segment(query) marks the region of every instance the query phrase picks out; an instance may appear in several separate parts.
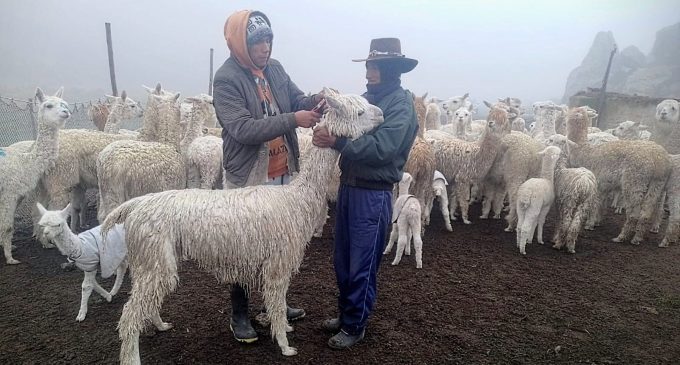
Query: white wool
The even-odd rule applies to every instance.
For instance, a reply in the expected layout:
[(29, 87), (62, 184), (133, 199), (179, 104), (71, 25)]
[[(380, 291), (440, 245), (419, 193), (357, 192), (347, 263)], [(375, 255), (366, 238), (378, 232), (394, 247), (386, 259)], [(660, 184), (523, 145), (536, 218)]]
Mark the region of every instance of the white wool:
[(398, 265), (404, 253), (408, 256), (410, 253), (411, 240), (413, 240), (415, 250), (416, 268), (422, 268), (422, 251), (421, 220), (421, 207), (416, 197), (407, 193), (413, 180), (412, 176), (408, 173), (404, 173), (399, 185), (399, 196), (394, 204), (392, 224), (393, 222), (392, 230), (386, 247), (383, 253), (384, 255), (390, 252), (395, 242), (397, 242), (397, 246), (395, 258), (391, 265)]

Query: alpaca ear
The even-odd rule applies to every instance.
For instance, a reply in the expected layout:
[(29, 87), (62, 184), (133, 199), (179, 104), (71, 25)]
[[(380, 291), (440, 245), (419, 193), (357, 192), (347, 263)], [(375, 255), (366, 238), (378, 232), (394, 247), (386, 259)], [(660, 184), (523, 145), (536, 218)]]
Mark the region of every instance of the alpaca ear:
[(69, 203), (64, 209), (60, 211), (60, 216), (66, 220), (71, 214), (71, 203)]
[(484, 103), (489, 109), (493, 108), (493, 105), (485, 100), (483, 101)]
[(334, 96), (330, 95), (326, 95), (325, 98), (326, 101), (329, 106), (334, 109), (340, 111), (340, 110), (344, 110), (343, 107), (342, 103), (335, 98)]
[(125, 90), (123, 90), (121, 94), (121, 98), (123, 102), (127, 99), (127, 94)]
[(157, 95), (161, 95), (162, 93), (162, 89), (160, 81), (159, 84), (158, 82), (154, 90), (154, 91)]
[(43, 92), (39, 87), (36, 89), (36, 93), (35, 96), (37, 100), (41, 103), (45, 101), (45, 97)]
[(425, 101), (428, 94), (428, 92), (426, 92), (421, 96), (423, 97), (421, 97), (423, 101)]
[(36, 205), (41, 216), (45, 214), (47, 211), (43, 205), (41, 203), (37, 202)]
[(174, 98), (174, 99), (176, 102), (179, 98), (180, 97), (180, 93), (176, 93), (173, 98)]
[(154, 89), (151, 88), (143, 84), (142, 83), (142, 87), (149, 93), (152, 93)]
[(209, 131), (208, 127), (202, 127), (202, 132), (205, 136), (206, 135), (210, 132)]
[(64, 87), (62, 87), (64, 86), (60, 87), (57, 91), (54, 96), (59, 97), (57, 98), (62, 98), (62, 94), (63, 94)]
[(469, 97), (469, 93), (465, 93), (462, 98), (464, 100), (468, 98)]

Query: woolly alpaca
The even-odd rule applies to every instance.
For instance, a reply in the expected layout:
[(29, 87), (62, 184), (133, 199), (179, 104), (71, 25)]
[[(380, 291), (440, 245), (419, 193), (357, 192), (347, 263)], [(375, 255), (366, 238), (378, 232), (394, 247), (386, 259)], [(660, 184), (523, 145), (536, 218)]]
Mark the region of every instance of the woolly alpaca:
[[(315, 227), (315, 219), (325, 208), (325, 195), (339, 152), (312, 146), (308, 159), (304, 161), (301, 172), (290, 184), (281, 186), (256, 186), (230, 190), (213, 190), (191, 189), (156, 193), (132, 199), (117, 208), (106, 217), (102, 230), (105, 234), (114, 224), (124, 223), (133, 285), (130, 298), (124, 307), (118, 327), (121, 340), (120, 363), (125, 364), (139, 364), (139, 334), (148, 318), (158, 326), (163, 324), (159, 312), (163, 298), (178, 286), (178, 261), (189, 259), (196, 260), (202, 268), (212, 273), (220, 282), (237, 283), (252, 289), (261, 289), (271, 325), (271, 332), (285, 356), (295, 355), (298, 351), (289, 345), (286, 335), (286, 294), (292, 274), (298, 270)], [(383, 122), (381, 110), (358, 96), (337, 94), (329, 89), (323, 89), (329, 108), (320, 122), (334, 135), (356, 138)]]
[(409, 187), (413, 180), (412, 176), (408, 173), (404, 173), (399, 184), (399, 196), (394, 204), (393, 225), (387, 246), (382, 255), (389, 254), (395, 241), (397, 244), (396, 255), (392, 265), (398, 265), (404, 253), (409, 257), (411, 249), (411, 239), (413, 239), (416, 259), (416, 268), (422, 268), (422, 257), (421, 216), (421, 207), (416, 198), (412, 195), (408, 194)]
[(20, 200), (31, 193), (37, 186), (40, 179), (46, 171), (53, 167), (59, 153), (59, 140), (58, 135), (59, 129), (63, 127), (66, 121), (71, 115), (66, 102), (60, 98), (64, 89), (59, 89), (54, 96), (45, 96), (41, 88), (36, 89), (36, 100), (40, 102), (38, 109), (38, 129), (36, 141), (32, 144), (30, 150), (26, 152), (7, 150), (5, 156), (0, 156), (0, 216), (0, 243), (3, 247), (6, 264), (17, 264), (21, 262), (12, 258), (11, 241), (14, 231), (13, 225), (16, 208)]
[(419, 126), (417, 134), (419, 137), (423, 137), (425, 130), (426, 121), (427, 107), (425, 100), (427, 96), (427, 92), (418, 98), (414, 93), (413, 95), (413, 100)]
[(425, 219), (425, 224), (429, 226), (431, 212), (436, 198), (439, 202), (439, 205), (446, 228), (448, 231), (452, 231), (452, 228), (450, 220), (450, 214), (448, 206), (449, 206), (447, 190), (448, 183), (442, 173), (436, 170), (435, 169), (432, 185), (434, 195), (432, 199), (427, 202), (428, 203), (425, 209), (426, 218)]
[[(648, 141), (628, 140), (608, 142), (599, 146), (591, 146), (586, 143), (587, 128), (590, 122), (586, 108), (576, 108), (571, 110), (567, 120), (568, 139), (575, 143), (570, 145), (569, 155), (570, 165), (576, 167), (580, 166), (591, 170), (597, 178), (598, 186), (598, 198), (606, 197), (610, 192), (620, 190), (626, 215), (626, 220), (620, 234), (612, 241), (619, 242), (627, 240), (635, 233), (631, 241), (634, 245), (641, 243), (671, 171), (671, 162), (668, 154), (660, 145)], [(592, 227), (600, 218), (603, 206), (600, 200), (600, 209), (595, 210), (586, 227)]]
[[(36, 192), (37, 200), (49, 209), (62, 209), (70, 202), (84, 201), (85, 191), (90, 188), (98, 188), (98, 182), (96, 164), (98, 155), (106, 146), (115, 141), (133, 139), (131, 135), (112, 134), (82, 129), (69, 129), (60, 131), (59, 136), (60, 153), (53, 168), (49, 170), (42, 180)], [(45, 247), (50, 246), (45, 242), (36, 221), (39, 219), (37, 209), (34, 209), (34, 233)], [(79, 212), (74, 212), (71, 217), (71, 228), (74, 232), (79, 229)], [(150, 94), (161, 95), (166, 94), (158, 83), (154, 89), (144, 87)], [(73, 204), (72, 209), (78, 208), (79, 204)], [(148, 101), (149, 106), (153, 103), (153, 99)]]
[[(109, 232), (107, 239), (109, 246), (108, 250), (104, 251), (98, 246), (101, 240), (96, 237), (99, 233), (99, 228), (91, 229), (76, 236), (69, 228), (66, 221), (71, 212), (70, 205), (60, 211), (48, 211), (38, 202), (37, 207), (41, 216), (39, 223), (47, 239), (54, 243), (62, 254), (74, 262), (76, 266), (84, 272), (84, 278), (82, 284), (82, 294), (80, 307), (76, 320), (81, 322), (85, 319), (88, 308), (87, 304), (93, 289), (109, 302), (120, 289), (127, 267), (125, 256), (124, 230), (120, 225)], [(96, 280), (97, 269), (101, 269), (103, 279), (109, 277), (115, 269), (116, 277), (112, 291), (108, 292), (101, 287)], [(115, 241), (117, 249), (112, 249)]]
[(425, 121), (426, 119), (425, 128), (426, 130), (435, 129), (439, 129), (441, 126), (441, 111), (436, 103), (429, 103), (426, 108)]
[(517, 190), (522, 183), (530, 178), (539, 176), (541, 167), (541, 156), (537, 153), (544, 148), (540, 143), (526, 134), (514, 132), (504, 136), (501, 140), (500, 150), (492, 166), (483, 183), (484, 196), (481, 219), (487, 219), (493, 208), (494, 214), (493, 219), (500, 219), (505, 198), (507, 194), (509, 205), (509, 213), (505, 218), (507, 222), (505, 232), (511, 232), (515, 230), (517, 224), (516, 203)]
[[(418, 115), (418, 122), (419, 126), (418, 133), (409, 153), (408, 158), (404, 167), (404, 171), (410, 173), (414, 180), (411, 190), (420, 203), (421, 207), (425, 207), (428, 201), (432, 200), (433, 194), (431, 186), (433, 176), (435, 168), (435, 156), (433, 146), (422, 137), (425, 126), (426, 120)], [(423, 109), (425, 95), (421, 98), (415, 98), (414, 102), (417, 110)], [(421, 223), (425, 222), (425, 213), (423, 211)]]
[(142, 116), (142, 109), (138, 103), (127, 96), (126, 90), (122, 92), (120, 97), (106, 95), (109, 101), (109, 113), (104, 128), (104, 132), (109, 133), (120, 133), (122, 123), (125, 121), (133, 118)]
[(102, 150), (97, 159), (97, 171), (99, 190), (98, 218), (100, 222), (117, 206), (131, 198), (154, 192), (186, 188), (186, 180), (187, 176), (184, 158), (179, 150), (179, 107), (176, 102), (179, 94), (161, 97), (150, 93), (149, 97), (157, 100), (149, 104), (145, 113), (143, 132), (139, 139), (151, 137), (146, 126), (153, 125), (159, 142), (153, 142), (138, 140), (124, 140), (111, 143)]
[(555, 196), (553, 183), (555, 166), (561, 151), (558, 147), (550, 146), (538, 153), (542, 156), (541, 174), (541, 178), (532, 178), (523, 183), (519, 188), (517, 194), (517, 205), (516, 207), (518, 220), (517, 229), (517, 245), (521, 254), (526, 256), (526, 244), (533, 240), (534, 233), (537, 229), (537, 239), (538, 243), (543, 244), (543, 226), (548, 213), (554, 201)]
[(671, 154), (680, 154), (680, 102), (672, 99), (667, 99), (657, 105), (655, 117), (657, 122), (654, 124), (654, 128), (651, 139), (662, 146)]
[(87, 114), (90, 119), (99, 131), (104, 131), (105, 126), (108, 118), (109, 112), (109, 106), (108, 102), (104, 103), (98, 102), (99, 103), (89, 106)]
[[(667, 202), (669, 207), (670, 213), (666, 230), (665, 236), (659, 246), (660, 247), (667, 247), (672, 243), (677, 242), (680, 237), (680, 155), (672, 155), (671, 160), (673, 165), (666, 189), (667, 193)], [(659, 216), (660, 216), (662, 212), (658, 212)], [(662, 205), (659, 209), (663, 209)]]
[(556, 164), (554, 182), (556, 199), (555, 204), (557, 209), (559, 222), (553, 237), (553, 248), (559, 249), (566, 245), (568, 253), (575, 253), (575, 245), (579, 234), (584, 225), (589, 213), (598, 206), (597, 181), (595, 176), (590, 170), (583, 168), (568, 168), (569, 145), (566, 136), (557, 134), (549, 137), (548, 144), (560, 147), (562, 152)]
[(196, 97), (186, 98), (185, 102), (191, 103), (192, 107), (184, 137), (180, 143), (180, 149), (183, 156), (185, 156), (187, 169), (187, 187), (194, 188), (213, 189), (221, 185), (222, 181), (222, 140), (213, 136), (202, 136), (203, 125), (210, 119), (210, 115), (211, 109), (215, 109), (212, 105), (212, 97), (207, 95), (200, 95)]
[(433, 144), (436, 158), (436, 169), (440, 171), (448, 181), (455, 183), (453, 191), (449, 196), (450, 210), (450, 218), (454, 220), (456, 204), (460, 205), (462, 219), (465, 224), (471, 223), (468, 219), (468, 210), (470, 199), (470, 188), (473, 184), (478, 183), (486, 176), (493, 163), (500, 148), (500, 142), (502, 137), (510, 132), (510, 128), (507, 111), (499, 108), (493, 108), (489, 113), (486, 129), (481, 139), (474, 142), (470, 142), (453, 139), (446, 139), (434, 140)]

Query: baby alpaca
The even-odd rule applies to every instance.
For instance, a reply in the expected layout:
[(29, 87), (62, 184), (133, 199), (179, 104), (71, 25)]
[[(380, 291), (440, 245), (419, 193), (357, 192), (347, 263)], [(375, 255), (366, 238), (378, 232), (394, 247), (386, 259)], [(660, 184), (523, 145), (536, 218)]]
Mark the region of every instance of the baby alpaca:
[(428, 206), (426, 208), (426, 219), (425, 223), (429, 225), (431, 212), (434, 204), (434, 200), (437, 199), (439, 202), (441, 212), (444, 219), (445, 224), (448, 231), (452, 231), (452, 228), (449, 217), (449, 204), (447, 190), (446, 186), (449, 184), (441, 172), (435, 170), (434, 175), (432, 186), (434, 194), (433, 198), (428, 202)]
[(542, 157), (541, 178), (531, 178), (520, 185), (517, 194), (517, 214), (518, 218), (517, 231), (517, 244), (521, 254), (526, 255), (525, 248), (527, 243), (533, 240), (534, 232), (538, 226), (537, 238), (539, 243), (543, 245), (543, 227), (546, 217), (555, 198), (553, 182), (556, 163), (559, 158), (561, 152), (560, 148), (553, 146), (549, 146), (539, 153)]
[[(48, 211), (38, 202), (37, 207), (41, 216), (38, 224), (43, 228), (43, 233), (47, 239), (58, 247), (59, 251), (84, 272), (84, 279), (82, 283), (82, 294), (80, 308), (76, 321), (84, 321), (88, 309), (87, 304), (93, 289), (109, 302), (120, 288), (128, 265), (126, 260), (127, 250), (124, 239), (124, 229), (122, 225), (118, 225), (107, 233), (107, 250), (102, 250), (103, 237), (101, 235), (99, 226), (76, 235), (70, 230), (67, 219), (71, 211), (71, 205), (60, 211)], [(109, 278), (115, 270), (116, 278), (112, 291), (108, 292), (101, 287), (96, 280), (96, 273), (100, 269), (102, 278)]]
[(393, 228), (391, 232), (388, 244), (383, 254), (388, 254), (391, 250), (394, 243), (398, 239), (395, 259), (391, 265), (398, 265), (401, 259), (403, 253), (410, 255), (411, 238), (413, 238), (416, 256), (416, 268), (422, 268), (422, 249), (421, 226), (421, 207), (417, 199), (412, 195), (407, 194), (413, 178), (409, 173), (404, 173), (399, 185), (399, 196), (394, 204), (393, 215)]

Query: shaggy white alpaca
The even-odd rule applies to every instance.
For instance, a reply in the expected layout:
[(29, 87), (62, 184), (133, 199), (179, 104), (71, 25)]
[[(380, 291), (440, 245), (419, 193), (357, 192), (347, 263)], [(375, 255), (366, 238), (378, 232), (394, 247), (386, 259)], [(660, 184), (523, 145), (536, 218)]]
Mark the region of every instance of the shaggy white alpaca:
[[(156, 326), (164, 325), (158, 312), (164, 297), (175, 289), (178, 283), (178, 263), (191, 258), (223, 283), (238, 283), (247, 288), (261, 290), (271, 325), (271, 332), (285, 356), (295, 355), (298, 351), (289, 345), (286, 333), (286, 294), (292, 274), (298, 270), (316, 225), (315, 219), (326, 209), (325, 197), (339, 152), (330, 148), (324, 149), (313, 146), (298, 175), (289, 185), (277, 186), (264, 185), (228, 190), (214, 190), (192, 189), (160, 192), (132, 199), (124, 203), (108, 215), (103, 223), (102, 232), (107, 233), (115, 224), (124, 223), (133, 286), (130, 297), (123, 309), (118, 328), (121, 341), (120, 364), (140, 364), (139, 334), (149, 318)], [(338, 94), (327, 88), (323, 90), (329, 108), (321, 120), (333, 135), (356, 138), (383, 122), (382, 111), (359, 96)]]
[[(176, 189), (182, 189), (186, 187), (186, 170), (184, 158), (179, 150), (179, 107), (176, 102), (180, 94), (161, 96), (150, 94), (149, 97), (155, 101), (148, 104), (145, 114), (143, 131), (138, 140), (125, 140), (113, 142), (104, 148), (98, 155), (96, 168), (99, 190), (98, 221), (102, 222), (106, 215), (123, 202), (135, 197), (154, 192)], [(153, 137), (157, 142), (148, 141)]]
[(640, 122), (628, 121), (620, 122), (617, 127), (613, 129), (612, 134), (620, 139), (627, 140), (649, 140), (652, 134), (646, 129), (650, 128), (646, 125), (640, 124)]
[(426, 119), (425, 128), (426, 130), (435, 129), (439, 129), (441, 126), (441, 111), (439, 107), (436, 103), (430, 103), (426, 106), (426, 110), (425, 119)]
[[(109, 302), (120, 289), (127, 267), (125, 259), (127, 251), (124, 239), (124, 229), (122, 225), (118, 225), (107, 233), (106, 241), (107, 245), (106, 251), (102, 249), (103, 238), (99, 226), (76, 235), (70, 230), (66, 221), (71, 212), (70, 205), (60, 211), (48, 211), (38, 202), (37, 207), (41, 216), (38, 224), (42, 227), (45, 238), (55, 244), (61, 253), (65, 256), (84, 272), (84, 278), (82, 284), (82, 293), (80, 307), (76, 320), (81, 322), (85, 319), (88, 309), (88, 301), (93, 289)], [(96, 282), (96, 274), (99, 269), (103, 278), (109, 278), (115, 271), (116, 277), (111, 293), (106, 291)]]
[(222, 146), (222, 139), (211, 135), (204, 136), (200, 136), (202, 127), (210, 118), (211, 110), (215, 110), (212, 104), (212, 97), (205, 95), (201, 95), (198, 97), (185, 99), (192, 103), (192, 112), (189, 119), (185, 136), (180, 144), (182, 152), (186, 159), (187, 173), (187, 187), (191, 188), (214, 189), (221, 188), (223, 179), (222, 168), (223, 151)]
[(669, 154), (680, 154), (680, 102), (677, 100), (667, 99), (657, 105), (655, 117), (656, 121), (651, 139), (665, 148)]
[(397, 242), (396, 255), (391, 265), (398, 265), (404, 253), (408, 256), (410, 255), (412, 238), (415, 250), (416, 262), (416, 268), (422, 268), (422, 251), (421, 222), (421, 207), (416, 197), (407, 193), (413, 180), (412, 176), (408, 173), (404, 173), (399, 185), (399, 195), (394, 205), (392, 223), (392, 230), (386, 247), (382, 255), (389, 254), (394, 243)]
[(525, 245), (533, 240), (534, 233), (537, 229), (537, 237), (538, 243), (543, 244), (543, 226), (548, 213), (554, 201), (555, 196), (553, 183), (555, 166), (561, 151), (558, 147), (550, 146), (538, 153), (542, 156), (541, 174), (541, 178), (532, 178), (523, 183), (519, 188), (517, 194), (517, 206), (516, 208), (518, 220), (517, 229), (517, 245), (521, 254), (526, 256)]
[(124, 122), (130, 119), (143, 116), (143, 111), (139, 103), (128, 97), (126, 91), (123, 90), (120, 97), (106, 95), (109, 102), (109, 113), (104, 128), (104, 132), (109, 133), (117, 133), (121, 132), (121, 127)]
[(434, 195), (432, 199), (428, 201), (426, 208), (426, 219), (425, 224), (429, 224), (430, 222), (431, 211), (434, 204), (434, 200), (438, 200), (443, 219), (447, 230), (452, 232), (452, 227), (450, 221), (449, 204), (447, 190), (448, 182), (442, 173), (436, 170), (435, 169), (432, 185)]
[(60, 98), (64, 89), (59, 89), (54, 96), (45, 96), (41, 88), (36, 89), (36, 100), (40, 102), (38, 110), (38, 128), (36, 140), (27, 152), (9, 149), (0, 158), (0, 243), (3, 247), (5, 260), (9, 264), (17, 264), (21, 262), (12, 258), (11, 241), (14, 231), (14, 216), (18, 202), (31, 193), (37, 186), (39, 181), (46, 171), (53, 167), (59, 153), (59, 142), (58, 133), (71, 114), (65, 101)]

